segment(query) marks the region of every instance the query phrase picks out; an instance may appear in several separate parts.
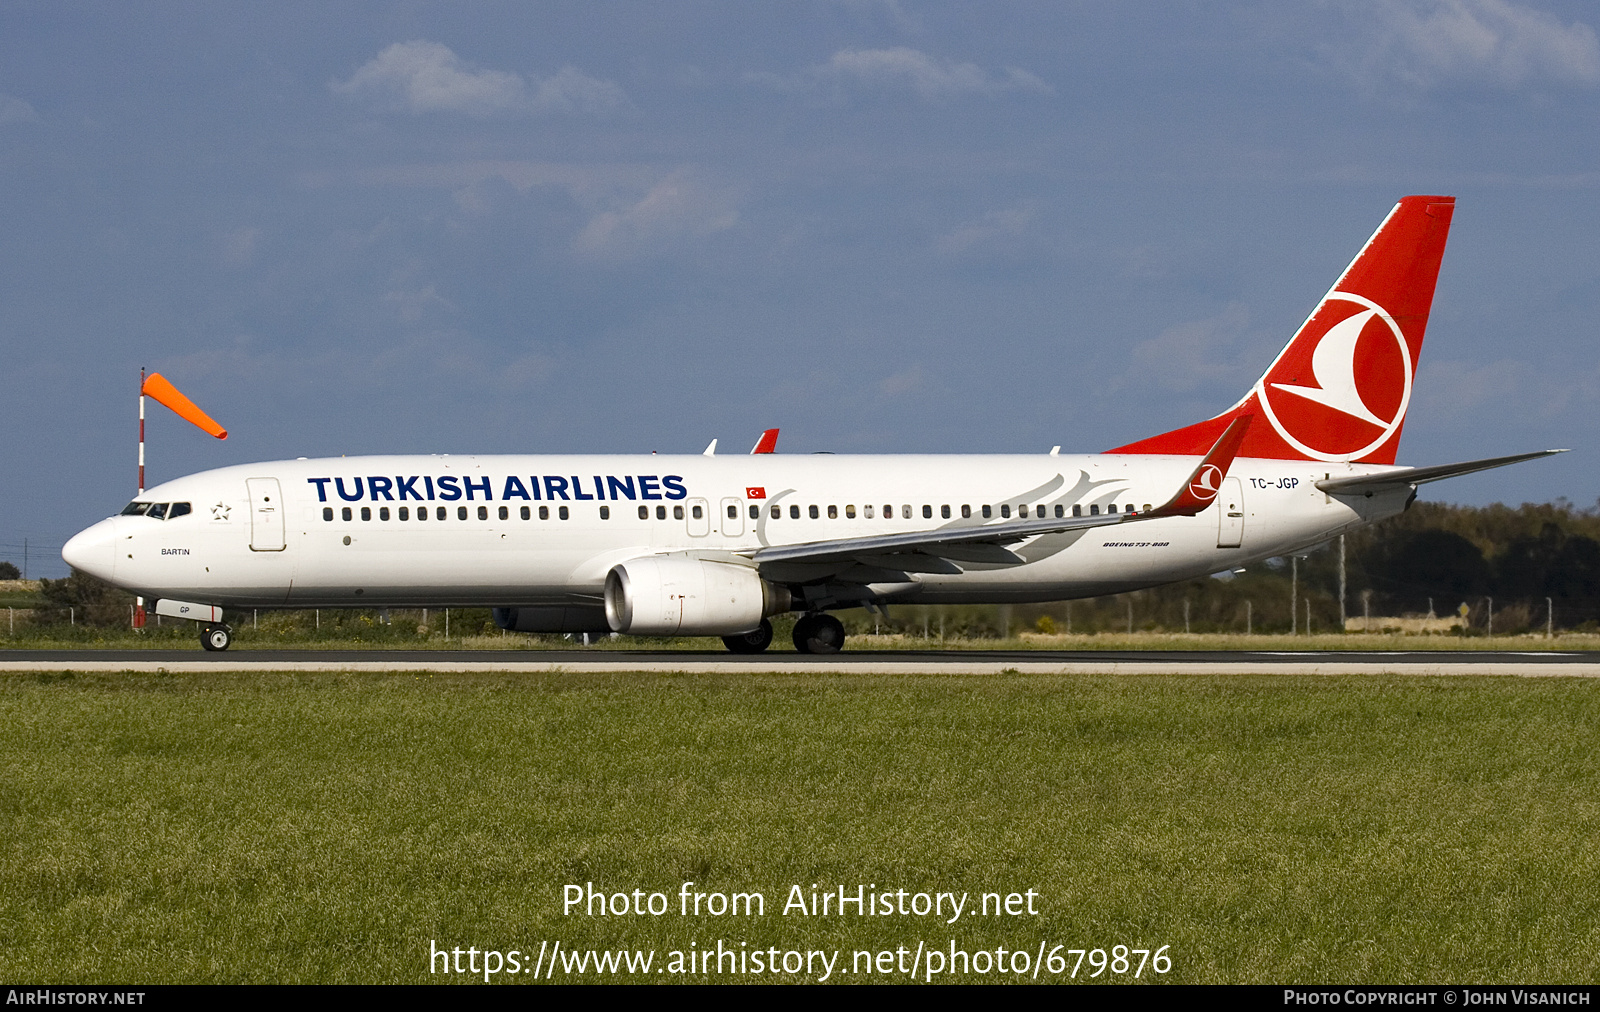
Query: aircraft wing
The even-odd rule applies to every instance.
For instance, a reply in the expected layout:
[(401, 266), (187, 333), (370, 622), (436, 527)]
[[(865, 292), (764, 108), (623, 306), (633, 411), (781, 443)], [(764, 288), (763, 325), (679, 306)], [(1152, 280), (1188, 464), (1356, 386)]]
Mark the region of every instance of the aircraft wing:
[(1254, 417), (1248, 414), (1233, 421), (1174, 496), (1161, 506), (1148, 511), (993, 523), (896, 534), (768, 547), (757, 550), (751, 558), (758, 565), (777, 562), (832, 563), (858, 562), (870, 566), (911, 571), (960, 572), (952, 566), (918, 570), (907, 565), (909, 555), (923, 555), (945, 560), (1018, 564), (1026, 561), (1003, 546), (1038, 536), (1198, 513), (1211, 505)]
[(1402, 468), (1382, 473), (1317, 481), (1314, 485), (1320, 490), (1330, 494), (1371, 496), (1378, 493), (1494, 468), (1568, 451), (1564, 449), (1552, 449), (1507, 456), (1434, 466)]

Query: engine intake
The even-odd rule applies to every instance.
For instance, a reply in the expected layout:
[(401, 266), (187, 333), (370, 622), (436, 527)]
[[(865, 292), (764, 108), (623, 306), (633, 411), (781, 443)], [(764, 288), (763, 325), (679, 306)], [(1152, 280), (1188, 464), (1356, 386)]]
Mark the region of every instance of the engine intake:
[(607, 621), (613, 631), (643, 635), (735, 635), (758, 630), (764, 617), (791, 610), (791, 597), (787, 589), (762, 580), (754, 568), (682, 557), (655, 556), (636, 559), (617, 565), (608, 573), (604, 595)]

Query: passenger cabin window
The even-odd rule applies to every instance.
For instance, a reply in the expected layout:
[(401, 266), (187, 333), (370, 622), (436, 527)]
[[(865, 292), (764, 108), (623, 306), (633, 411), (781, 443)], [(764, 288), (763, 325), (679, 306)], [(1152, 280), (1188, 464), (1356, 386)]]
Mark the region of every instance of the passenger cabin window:
[(895, 514), (894, 511), (894, 507), (890, 504), (886, 504), (883, 508), (883, 515), (885, 519), (893, 519)]
[(1054, 514), (1056, 518), (1060, 518), (1064, 517), (1064, 506), (1058, 503), (1054, 508)]
[(941, 517), (945, 519), (951, 518), (951, 507), (948, 505), (941, 505)]
[(983, 505), (981, 510), (983, 518), (987, 519), (992, 517), (992, 507), (988, 504)]
[(334, 511), (332, 507), (324, 507), (322, 511), (324, 521), (332, 521), (334, 517)]
[(856, 507), (852, 504), (845, 506), (845, 514), (847, 519), (854, 519), (856, 516)]
[(503, 505), (498, 508), (498, 518), (501, 520), (505, 520), (509, 519), (509, 508)]
[(447, 519), (447, 508), (443, 506), (439, 506), (436, 510), (435, 518), (440, 521), (443, 521)]
[(962, 518), (970, 518), (972, 514), (971, 506), (968, 504), (963, 504), (961, 507), (961, 514)]
[(540, 506), (538, 513), (540, 520), (549, 520), (549, 506)]
[(429, 517), (428, 507), (417, 507), (416, 518), (419, 521), (426, 521)]
[(638, 507), (638, 518), (641, 520), (647, 520), (649, 517), (649, 507), (642, 505)]
[(680, 505), (675, 505), (673, 508), (673, 518), (676, 520), (684, 520), (684, 508)]
[(465, 506), (457, 506), (457, 515), (458, 519), (463, 521), (468, 519), (468, 508)]
[(610, 507), (605, 505), (599, 506), (599, 515), (601, 520), (610, 520)]
[(390, 509), (387, 507), (380, 507), (379, 512), (379, 519), (382, 521), (388, 521), (390, 518)]
[(760, 513), (760, 509), (759, 505), (751, 504), (748, 509), (750, 519), (755, 520), (759, 519)]
[(1128, 513), (1132, 513), (1136, 512), (1134, 504), (1126, 504), (1124, 507), (1124, 512)]
[(827, 508), (827, 514), (829, 519), (838, 519), (838, 508), (834, 505), (829, 505)]
[(1098, 504), (1090, 504), (1090, 515), (1095, 516), (1100, 514), (1100, 508)]
[(775, 520), (781, 518), (782, 512), (782, 507), (778, 505), (772, 505), (770, 508), (770, 518)]
[(819, 508), (815, 505), (810, 505), (808, 508), (808, 514), (811, 519), (819, 519)]
[(1143, 507), (1143, 511), (1147, 512), (1151, 511), (1151, 504), (1146, 503)]
[(865, 505), (863, 508), (863, 515), (865, 519), (874, 519), (874, 507), (871, 505)]
[(341, 510), (341, 520), (348, 521), (352, 520), (352, 507), (343, 507)]
[(1118, 513), (1118, 508), (1117, 504), (1113, 503), (1107, 506), (1107, 512), (1113, 514)]
[(1081, 504), (1074, 504), (1072, 510), (1074, 518), (1083, 516)]
[(695, 505), (691, 507), (692, 519), (701, 519), (703, 516), (703, 508), (699, 505)]
[(529, 506), (525, 505), (520, 507), (520, 518), (525, 521), (531, 519), (531, 511)]
[(655, 509), (655, 515), (657, 520), (666, 520), (666, 507), (659, 505)]
[(730, 504), (727, 508), (727, 515), (728, 519), (737, 519), (737, 507)]
[(1011, 508), (1009, 504), (1003, 504), (1000, 508), (1001, 518), (1010, 518), (1011, 514)]
[(913, 514), (911, 505), (906, 504), (902, 506), (901, 512), (901, 516), (906, 519), (912, 519)]
[(410, 518), (409, 508), (404, 506), (398, 508), (397, 516), (399, 521), (408, 521)]
[(372, 512), (370, 507), (361, 507), (360, 512), (362, 521), (370, 521), (372, 518)]
[(558, 515), (560, 520), (569, 520), (569, 509), (565, 505), (558, 508)]
[(801, 515), (800, 507), (797, 505), (790, 505), (790, 519), (799, 519)]

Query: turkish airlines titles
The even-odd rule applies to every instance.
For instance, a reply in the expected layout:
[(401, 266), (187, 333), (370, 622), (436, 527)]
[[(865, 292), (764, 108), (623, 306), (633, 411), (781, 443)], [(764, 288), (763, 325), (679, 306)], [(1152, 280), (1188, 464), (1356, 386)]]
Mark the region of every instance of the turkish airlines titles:
[[(576, 500), (682, 500), (688, 496), (681, 475), (595, 475), (589, 477), (590, 485), (583, 476), (545, 476), (528, 476), (526, 485), (520, 476), (506, 476), (500, 484), (500, 500), (520, 499), (537, 501)], [(330, 502), (330, 493), (343, 501), (392, 501), (473, 500), (479, 496), (486, 501), (494, 501), (494, 479), (488, 476), (475, 478), (464, 475), (414, 476), (316, 477), (305, 479), (317, 488), (318, 502)]]

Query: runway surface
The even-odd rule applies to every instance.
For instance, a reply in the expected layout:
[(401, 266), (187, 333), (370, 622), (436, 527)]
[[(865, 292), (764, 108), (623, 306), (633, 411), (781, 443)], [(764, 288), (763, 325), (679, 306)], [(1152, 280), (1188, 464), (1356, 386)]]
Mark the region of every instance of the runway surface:
[(1370, 674), (1600, 677), (1600, 652), (1398, 651), (1393, 652), (1307, 651), (853, 651), (830, 655), (805, 655), (783, 651), (751, 656), (726, 653), (592, 650), (524, 651), (240, 650), (212, 654), (196, 650), (0, 650), (0, 672), (53, 671), (125, 671), (186, 673), (211, 671), (538, 672), (789, 673), (977, 674), (1011, 672), (1034, 674)]

